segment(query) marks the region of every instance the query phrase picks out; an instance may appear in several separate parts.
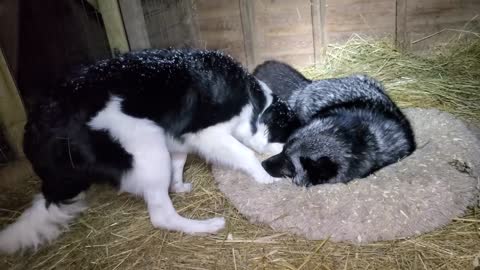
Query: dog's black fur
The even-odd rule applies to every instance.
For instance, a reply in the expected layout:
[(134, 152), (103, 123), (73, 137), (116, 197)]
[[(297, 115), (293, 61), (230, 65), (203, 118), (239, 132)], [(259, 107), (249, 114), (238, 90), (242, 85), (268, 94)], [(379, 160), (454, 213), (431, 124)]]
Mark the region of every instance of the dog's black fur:
[[(216, 233), (225, 226), (225, 218), (218, 217), (200, 220), (185, 218), (177, 213), (168, 192), (190, 192), (193, 185), (183, 182), (183, 170), (188, 153), (196, 153), (208, 161), (238, 169), (248, 174), (259, 183), (271, 183), (278, 180), (270, 176), (263, 168), (254, 151), (261, 153), (279, 153), (282, 144), (273, 143), (266, 135), (270, 133), (265, 122), (282, 127), (275, 119), (290, 119), (275, 106), (265, 111), (274, 98), (266, 85), (260, 82), (231, 57), (218, 51), (187, 49), (161, 49), (126, 53), (79, 69), (29, 109), (24, 138), (24, 150), (35, 171), (42, 181), (42, 192), (35, 197), (31, 207), (25, 210), (17, 220), (0, 231), (0, 252), (13, 253), (21, 249), (35, 248), (44, 243), (54, 240), (75, 216), (85, 209), (83, 192), (95, 183), (108, 183), (118, 186), (119, 190), (142, 197), (146, 203), (153, 227), (179, 231), (190, 234), (205, 233)], [(280, 132), (271, 139), (284, 140), (284, 135)]]
[(256, 67), (253, 72), (254, 76), (258, 78), (268, 85), (271, 89), (273, 93), (281, 99), (287, 101), (291, 95), (293, 91), (303, 88), (310, 84), (312, 81), (306, 78), (299, 72), (292, 67), (283, 63), (273, 60), (268, 60)]
[(248, 103), (252, 101), (254, 113), (251, 120), (255, 123), (265, 104), (266, 100), (257, 81), (230, 57), (215, 51), (172, 50), (150, 50), (128, 53), (116, 58), (105, 60), (84, 68), (73, 75), (52, 92), (48, 100), (44, 100), (30, 112), (28, 122), (25, 128), (24, 149), (36, 172), (42, 180), (42, 192), (48, 202), (61, 202), (73, 197), (90, 186), (93, 182), (106, 182), (117, 184), (122, 174), (132, 168), (132, 156), (116, 141), (111, 139), (107, 132), (89, 129), (86, 124), (96, 113), (104, 107), (112, 94), (123, 99), (122, 110), (133, 117), (150, 119), (165, 129), (168, 134), (180, 140), (182, 134), (191, 133), (227, 120), (239, 114), (241, 109)]
[(262, 164), (271, 175), (276, 177), (285, 176), (293, 178), (294, 183), (306, 186), (327, 183), (347, 182), (357, 178), (362, 178), (411, 154), (416, 149), (414, 135), (408, 120), (386, 93), (379, 82), (366, 76), (352, 76), (344, 78), (310, 81), (287, 64), (275, 61), (268, 61), (254, 69), (254, 74), (258, 79), (264, 82), (277, 94), (288, 102), (288, 108), (280, 106), (284, 111), (293, 111), (290, 122), (297, 123), (284, 132), (282, 138), (288, 137), (282, 153), (265, 160)]
[(269, 142), (285, 143), (294, 130), (298, 129), (301, 125), (300, 121), (294, 112), (290, 108), (287, 102), (278, 97), (279, 96), (274, 95), (271, 105), (267, 107), (260, 117), (260, 121), (268, 126), (268, 138)]

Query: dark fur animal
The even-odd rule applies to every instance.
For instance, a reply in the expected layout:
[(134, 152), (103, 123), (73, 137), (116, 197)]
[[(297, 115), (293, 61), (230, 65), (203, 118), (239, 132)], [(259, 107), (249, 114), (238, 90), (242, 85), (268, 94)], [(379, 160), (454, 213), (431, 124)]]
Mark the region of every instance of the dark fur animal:
[(124, 54), (116, 58), (105, 60), (79, 70), (57, 88), (31, 112), (25, 130), (24, 147), (26, 155), (31, 162), (35, 171), (42, 180), (42, 193), (36, 197), (31, 208), (27, 209), (17, 221), (0, 232), (0, 251), (11, 253), (23, 248), (35, 247), (58, 236), (65, 225), (76, 215), (84, 209), (82, 193), (95, 183), (106, 182), (118, 186), (120, 190), (140, 196), (146, 201), (152, 224), (156, 227), (190, 233), (213, 233), (223, 228), (224, 218), (200, 220), (187, 219), (177, 214), (167, 192), (187, 192), (191, 190), (191, 184), (183, 182), (183, 167), (188, 153), (195, 152), (209, 160), (243, 170), (259, 182), (268, 183), (276, 180), (265, 171), (249, 147), (259, 152), (280, 151), (279, 145), (268, 143), (266, 126), (259, 119), (272, 100), (271, 91), (263, 84), (259, 82), (232, 58), (216, 51), (186, 50), (164, 50), (149, 50)]
[(277, 177), (285, 176), (293, 178), (293, 183), (306, 186), (327, 183), (347, 182), (357, 178), (362, 178), (411, 154), (415, 149), (414, 135), (408, 120), (386, 93), (379, 82), (367, 76), (357, 75), (342, 78), (311, 81), (286, 64), (275, 61), (269, 61), (256, 68), (254, 75), (270, 87), (274, 94), (278, 94), (288, 102), (288, 108), (283, 110), (291, 110), (295, 115), (290, 122), (296, 123), (299, 128), (282, 131), (289, 134), (282, 152), (266, 160), (262, 164), (271, 175)]

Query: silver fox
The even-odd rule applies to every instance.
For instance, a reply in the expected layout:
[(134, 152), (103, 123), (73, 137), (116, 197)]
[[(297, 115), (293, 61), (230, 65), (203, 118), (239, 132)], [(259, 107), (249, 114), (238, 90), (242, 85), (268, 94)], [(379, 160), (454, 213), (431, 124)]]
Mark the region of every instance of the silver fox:
[[(296, 185), (307, 186), (328, 183), (348, 182), (356, 178), (362, 178), (411, 154), (416, 148), (413, 131), (408, 120), (387, 94), (381, 84), (374, 79), (364, 75), (353, 75), (348, 77), (310, 81), (288, 64), (276, 61), (267, 61), (254, 69), (254, 76), (268, 85), (278, 98), (271, 107), (279, 106), (294, 115), (287, 118), (288, 125), (284, 125), (288, 130), (270, 127), (272, 134), (282, 133), (285, 144), (282, 152), (263, 161), (262, 165), (270, 175), (277, 177), (291, 177)], [(282, 99), (287, 106), (275, 105), (275, 102), (282, 104)]]

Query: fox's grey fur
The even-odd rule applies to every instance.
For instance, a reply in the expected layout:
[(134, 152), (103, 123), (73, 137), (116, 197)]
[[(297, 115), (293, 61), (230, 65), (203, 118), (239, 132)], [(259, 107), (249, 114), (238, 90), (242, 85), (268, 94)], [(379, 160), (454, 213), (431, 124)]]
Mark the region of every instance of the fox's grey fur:
[(362, 178), (412, 153), (416, 148), (412, 129), (406, 117), (389, 97), (380, 83), (374, 79), (364, 75), (355, 75), (341, 78), (311, 81), (286, 64), (275, 61), (269, 61), (259, 66), (254, 72), (254, 75), (269, 86), (273, 92), (286, 100), (290, 108), (296, 115), (300, 128), (294, 130), (288, 138), (282, 152), (264, 161), (263, 166), (272, 176), (285, 176), (293, 178), (294, 183), (307, 186), (316, 184), (346, 182), (356, 178)]

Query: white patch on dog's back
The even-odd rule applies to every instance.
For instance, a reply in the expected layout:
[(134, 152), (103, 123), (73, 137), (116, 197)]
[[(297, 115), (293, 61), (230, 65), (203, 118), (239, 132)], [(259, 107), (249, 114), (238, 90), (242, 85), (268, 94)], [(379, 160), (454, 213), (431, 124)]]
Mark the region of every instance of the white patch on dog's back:
[(57, 238), (68, 226), (69, 222), (73, 219), (86, 208), (83, 198), (83, 194), (78, 195), (70, 204), (50, 204), (47, 209), (46, 201), (43, 195), (37, 194), (31, 207), (24, 211), (20, 217), (12, 224), (8, 225), (5, 229), (0, 232), (0, 252), (11, 254), (23, 249), (36, 248), (45, 243), (50, 242)]

